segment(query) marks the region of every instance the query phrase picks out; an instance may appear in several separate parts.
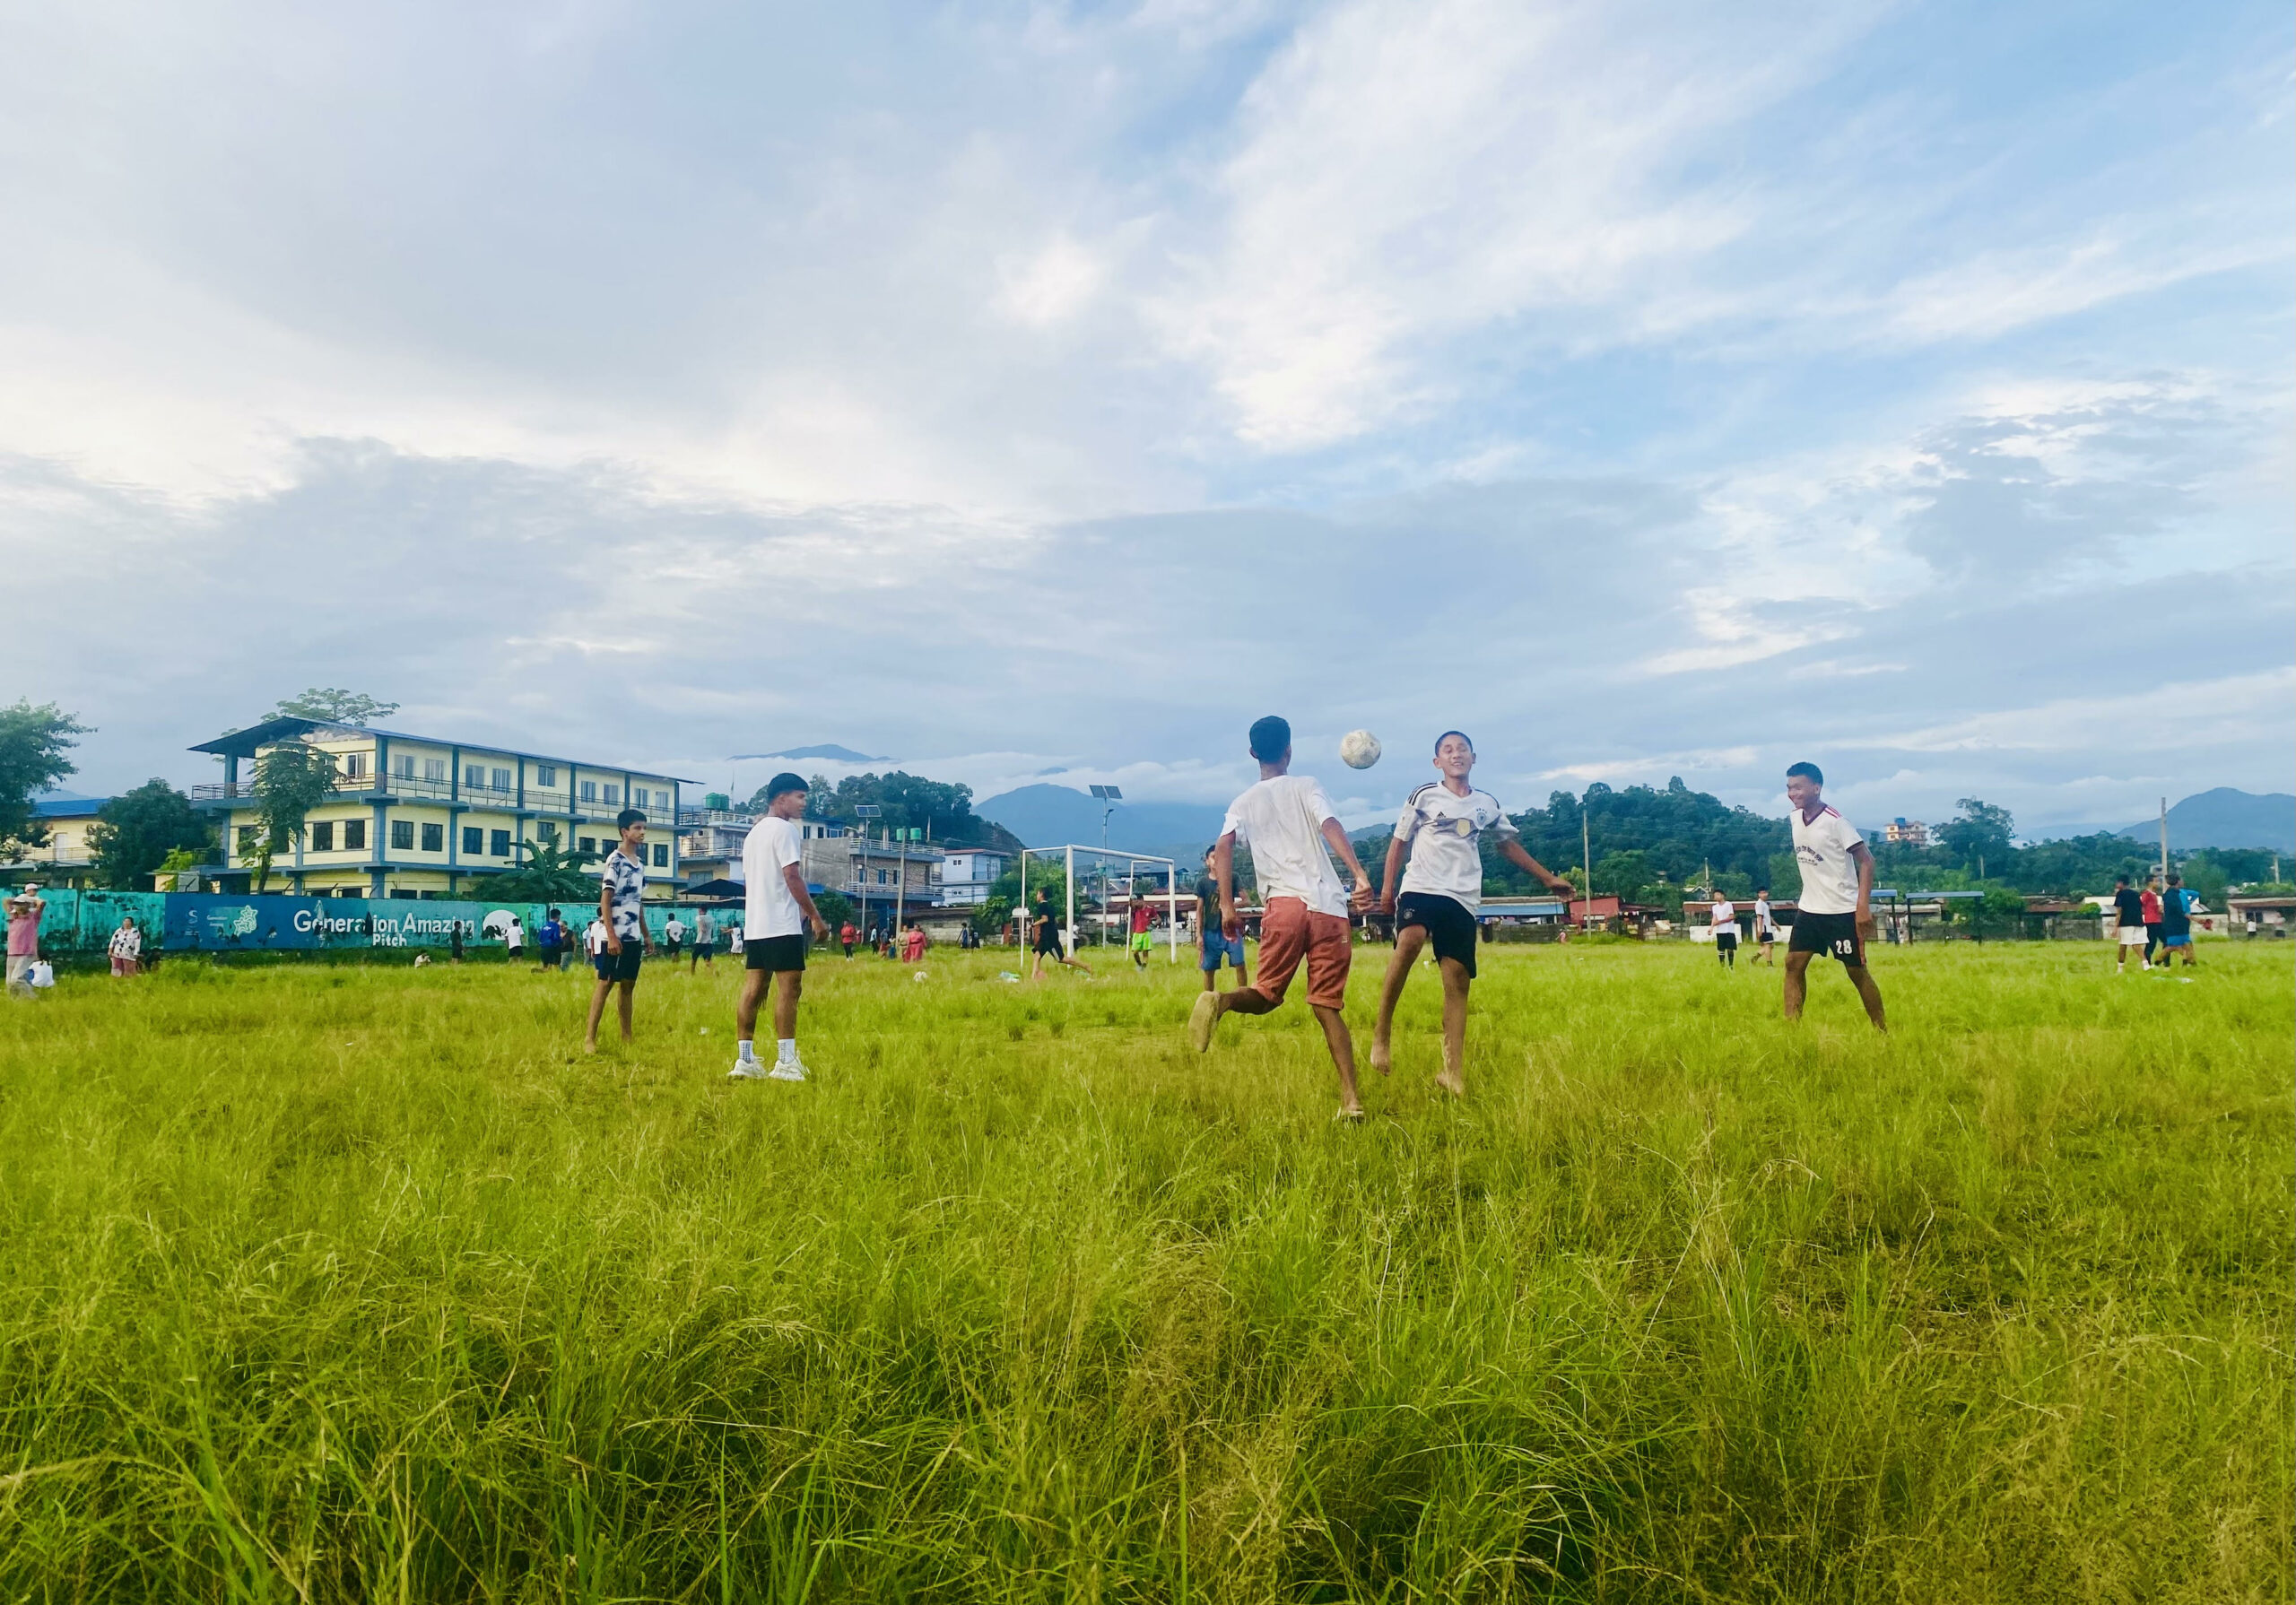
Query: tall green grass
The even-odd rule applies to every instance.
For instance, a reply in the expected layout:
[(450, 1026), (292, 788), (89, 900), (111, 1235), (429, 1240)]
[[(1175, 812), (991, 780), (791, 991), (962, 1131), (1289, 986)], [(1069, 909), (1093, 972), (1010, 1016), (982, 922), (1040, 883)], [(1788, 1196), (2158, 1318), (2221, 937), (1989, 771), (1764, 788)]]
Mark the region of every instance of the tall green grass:
[[(1683, 949), (1489, 950), (1469, 1036), (1470, 1104), (1437, 1102), (1432, 972), (1406, 998), (1395, 1080), (1370, 1080), (1366, 1126), (1338, 1128), (1320, 1037), (1303, 1011), (1226, 1025), (1208, 1058), (1182, 1040), (1192, 969), (1007, 985), (998, 953), (816, 966), (802, 1029), (812, 1084), (728, 1084), (733, 975), (646, 974), (634, 1050), (578, 1054), (587, 980), (493, 969), (226, 971), (180, 960), (135, 984), (68, 977), (49, 1001), (0, 1011), (0, 1594), (10, 1600), (1424, 1600), (2265, 1601), (2289, 1592), (2292, 988), (2286, 950), (2209, 948), (2196, 983), (2109, 975), (2101, 946), (1888, 950), (1877, 960), (1895, 1031), (1876, 1037), (1839, 976), (1819, 971), (1802, 1027), (1779, 1023), (1776, 978)], [(1366, 1009), (1381, 949), (1362, 954), (1352, 996)]]

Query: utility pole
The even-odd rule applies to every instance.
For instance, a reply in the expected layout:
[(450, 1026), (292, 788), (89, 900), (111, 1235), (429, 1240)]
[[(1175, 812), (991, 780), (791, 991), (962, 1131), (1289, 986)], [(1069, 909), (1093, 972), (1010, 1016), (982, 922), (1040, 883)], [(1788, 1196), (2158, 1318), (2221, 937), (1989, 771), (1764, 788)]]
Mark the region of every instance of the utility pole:
[(2164, 886), (2169, 871), (2169, 829), (2167, 816), (2167, 802), (2164, 795), (2160, 801), (2159, 831), (2160, 837), (2160, 862), (2159, 872)]
[(1586, 902), (1585, 930), (1591, 933), (1594, 917), (1593, 907), (1594, 898), (1591, 872), (1590, 828), (1585, 800), (1582, 795), (1581, 803), (1582, 827), (1582, 864), (1586, 881), (1585, 892)]

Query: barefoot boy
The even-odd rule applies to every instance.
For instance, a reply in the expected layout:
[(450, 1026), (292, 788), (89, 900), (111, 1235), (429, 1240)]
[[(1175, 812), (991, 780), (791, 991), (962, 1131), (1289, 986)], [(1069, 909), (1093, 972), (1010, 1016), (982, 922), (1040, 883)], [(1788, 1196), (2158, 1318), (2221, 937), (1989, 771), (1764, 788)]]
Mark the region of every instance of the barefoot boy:
[[(1262, 778), (1231, 803), (1213, 856), (1225, 935), (1239, 940), (1244, 928), (1233, 898), (1234, 852), (1239, 838), (1250, 848), (1264, 903), (1257, 984), (1224, 993), (1200, 993), (1188, 1022), (1190, 1038), (1199, 1052), (1209, 1048), (1219, 1019), (1226, 1013), (1265, 1014), (1279, 1007), (1293, 976), (1304, 961), (1309, 976), (1308, 1002), (1325, 1035), (1340, 1083), (1342, 1119), (1360, 1120), (1362, 1115), (1348, 1028), (1342, 1012), (1352, 953), (1348, 911), (1367, 908), (1374, 894), (1322, 786), (1310, 777), (1290, 776), (1291, 730), (1287, 721), (1271, 715), (1250, 726), (1249, 747)], [(1352, 901), (1333, 872), (1330, 853), (1348, 866), (1355, 884)]]
[(604, 945), (595, 959), (597, 979), (588, 1017), (585, 1050), (596, 1052), (598, 1028), (607, 998), (618, 986), (617, 1007), (622, 1040), (626, 1044), (632, 1039), (633, 993), (642, 959), (651, 943), (643, 916), (644, 866), (647, 815), (635, 808), (626, 808), (616, 818), (621, 841), (602, 866), (598, 917), (604, 928)]
[(1471, 984), (1476, 974), (1476, 936), (1483, 879), (1481, 842), (1488, 834), (1502, 854), (1568, 900), (1576, 889), (1529, 855), (1495, 797), (1468, 784), (1476, 754), (1465, 734), (1453, 730), (1438, 739), (1433, 760), (1441, 778), (1415, 790), (1402, 808), (1387, 853), (1378, 907), (1396, 917), (1396, 945), (1381, 989), (1370, 1055), (1372, 1066), (1385, 1075), (1391, 1071), (1390, 1037), (1394, 1011), (1422, 949), (1432, 941), (1444, 988), (1441, 1070), (1436, 1082), (1453, 1097), (1464, 1097), (1464, 1038)]

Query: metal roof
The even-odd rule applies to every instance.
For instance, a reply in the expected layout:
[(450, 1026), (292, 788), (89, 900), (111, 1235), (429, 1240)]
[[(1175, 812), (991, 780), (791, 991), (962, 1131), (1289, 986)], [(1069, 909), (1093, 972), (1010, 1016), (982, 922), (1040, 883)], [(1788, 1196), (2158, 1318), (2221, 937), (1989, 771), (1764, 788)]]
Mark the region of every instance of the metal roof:
[(358, 735), (373, 735), (436, 746), (453, 747), (576, 768), (616, 771), (666, 778), (682, 785), (698, 785), (701, 782), (628, 764), (591, 762), (569, 759), (556, 754), (526, 751), (496, 743), (468, 742), (383, 729), (378, 727), (297, 716), (282, 716), (194, 745), (187, 750), (225, 757), (253, 758), (259, 748), (322, 730)]

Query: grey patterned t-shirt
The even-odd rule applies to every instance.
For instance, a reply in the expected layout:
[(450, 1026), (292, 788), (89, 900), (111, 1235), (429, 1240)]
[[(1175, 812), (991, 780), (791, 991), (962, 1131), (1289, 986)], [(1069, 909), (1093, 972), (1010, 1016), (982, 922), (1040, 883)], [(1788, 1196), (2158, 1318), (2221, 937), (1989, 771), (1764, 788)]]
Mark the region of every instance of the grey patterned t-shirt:
[(611, 889), (613, 928), (617, 938), (625, 941), (643, 938), (643, 898), (646, 870), (618, 846), (604, 863), (601, 874), (603, 884)]

